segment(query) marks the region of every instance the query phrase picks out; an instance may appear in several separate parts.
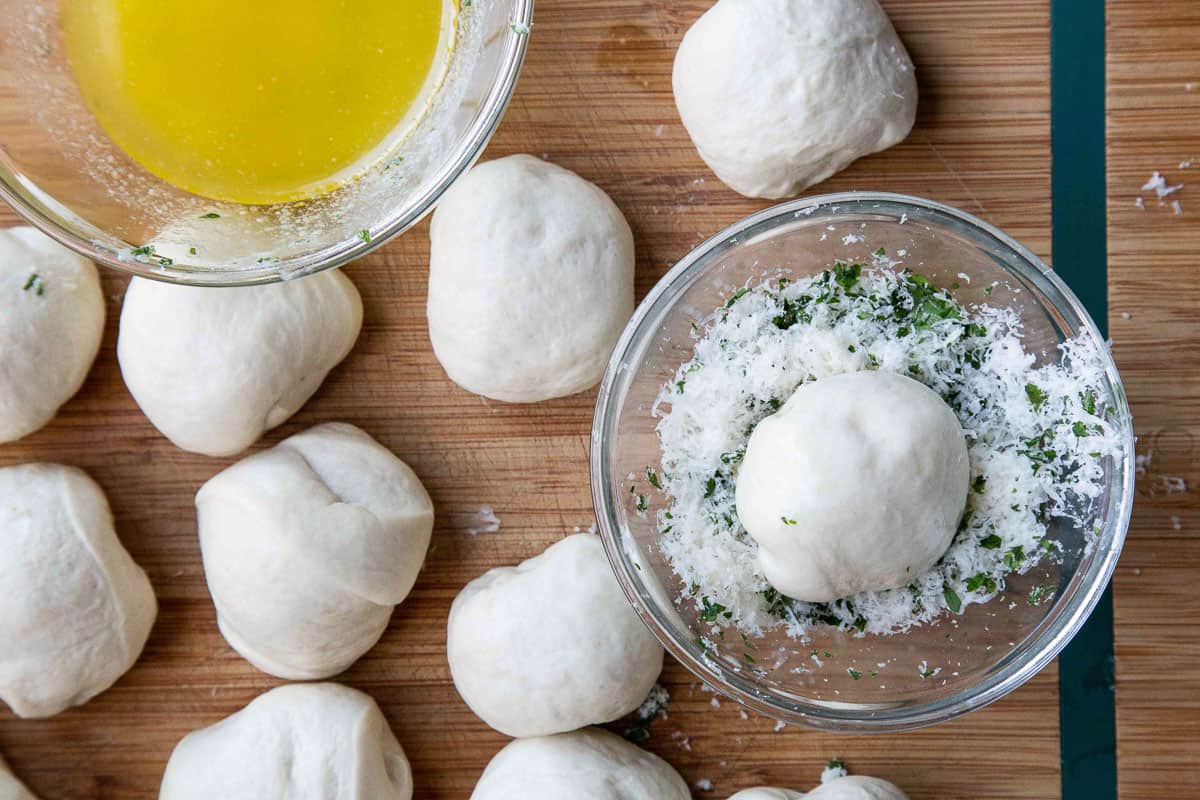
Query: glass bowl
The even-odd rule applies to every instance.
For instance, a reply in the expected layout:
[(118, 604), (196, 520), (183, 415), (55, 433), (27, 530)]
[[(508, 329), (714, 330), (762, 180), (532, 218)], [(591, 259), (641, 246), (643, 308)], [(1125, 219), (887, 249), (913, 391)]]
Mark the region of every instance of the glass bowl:
[[(113, 144), (88, 111), (76, 85), (61, 41), (57, 0), (0, 0), (0, 196), (33, 225), (96, 263), (163, 281), (202, 285), (250, 285), (301, 276), (350, 262), (421, 220), (455, 179), (475, 162), (498, 125), (514, 89), (524, 57), (534, 0), (478, 0), (460, 4), (455, 40), (441, 85), (429, 96), (427, 108), (392, 149), (366, 173), (329, 194), (298, 202), (251, 206), (212, 200), (188, 193), (150, 174)], [(140, 249), (153, 245), (153, 255)]]
[[(988, 223), (933, 201), (893, 194), (856, 192), (799, 199), (752, 215), (704, 242), (673, 268), (644, 299), (618, 342), (600, 390), (592, 432), (591, 485), (601, 537), (624, 592), (645, 622), (675, 657), (714, 689), (756, 711), (785, 722), (834, 731), (895, 731), (935, 724), (982, 707), (1017, 688), (1050, 662), (1084, 623), (1111, 577), (1126, 533), (1133, 497), (1132, 426), (1121, 382), (1098, 329), (1073, 293), (1033, 253)], [(1115, 425), (1124, 441), (1122, 456), (1105, 463), (1105, 492), (1095, 505), (1096, 540), (1088, 548), (1083, 531), (1068, 523), (1052, 524), (1050, 534), (1062, 547), (1062, 564), (1046, 559), (1023, 576), (1009, 575), (1005, 592), (1023, 600), (1011, 606), (997, 598), (893, 636), (861, 635), (818, 624), (801, 641), (776, 628), (755, 641), (756, 652), (774, 654), (747, 665), (731, 654), (709, 658), (699, 638), (710, 635), (657, 546), (656, 512), (664, 500), (651, 496), (649, 514), (639, 514), (630, 479), (661, 463), (652, 408), (661, 388), (693, 354), (692, 324), (718, 308), (737, 288), (782, 274), (799, 277), (821, 272), (837, 260), (871, 261), (872, 252), (881, 246), (890, 254), (906, 249), (905, 264), (943, 287), (962, 281), (954, 296), (967, 306), (985, 302), (984, 286), (999, 281), (985, 301), (1017, 310), (1023, 320), (1027, 351), (1053, 355), (1059, 342), (1080, 335), (1100, 344), (1106, 375), (1100, 398), (1115, 412)], [(1056, 586), (1053, 600), (1036, 605), (1024, 600), (1035, 586)], [(875, 664), (889, 664), (870, 680), (863, 674)], [(859, 681), (848, 670), (861, 669)]]

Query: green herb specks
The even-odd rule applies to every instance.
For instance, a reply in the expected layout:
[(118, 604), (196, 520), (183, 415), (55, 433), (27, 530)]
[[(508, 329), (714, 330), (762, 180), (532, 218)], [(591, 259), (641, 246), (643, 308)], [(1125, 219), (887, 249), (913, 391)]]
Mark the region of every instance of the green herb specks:
[(28, 278), (23, 287), (23, 291), (31, 292), (40, 297), (44, 295), (45, 291), (45, 285), (43, 280), (39, 273), (33, 271)]

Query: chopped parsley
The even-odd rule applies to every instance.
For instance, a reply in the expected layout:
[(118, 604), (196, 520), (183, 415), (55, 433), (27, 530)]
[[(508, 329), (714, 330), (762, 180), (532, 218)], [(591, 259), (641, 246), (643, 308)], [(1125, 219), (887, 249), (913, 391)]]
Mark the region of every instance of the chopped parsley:
[(155, 262), (159, 267), (166, 267), (170, 266), (174, 263), (173, 259), (168, 257), (157, 255), (155, 249), (155, 245), (149, 244), (131, 249), (130, 254), (139, 260)]
[(858, 282), (862, 272), (863, 265), (857, 263), (848, 265), (839, 262), (834, 265), (834, 281), (845, 291), (850, 291)]
[(647, 480), (653, 488), (661, 490), (662, 486), (660, 479), (655, 470), (651, 467), (647, 467), (646, 472)]
[(952, 612), (956, 614), (960, 612), (962, 607), (962, 603), (961, 598), (949, 585), (943, 586), (943, 595), (948, 609)]
[(1025, 559), (1025, 552), (1023, 546), (1018, 545), (1009, 549), (1005, 552), (1003, 560), (1005, 566), (1011, 571), (1015, 571), (1021, 566)]
[(1047, 397), (1044, 391), (1036, 385), (1028, 382), (1025, 387), (1025, 391), (1028, 398), (1035, 410), (1039, 410), (1045, 402)]
[(702, 602), (701, 612), (699, 617), (701, 621), (708, 622), (716, 622), (722, 615), (725, 619), (729, 619), (733, 616), (724, 605), (715, 602), (706, 596), (701, 598)]
[(860, 672), (852, 668), (847, 668), (847, 672), (853, 680), (858, 681), (862, 676)]
[(213, 212), (209, 212), (200, 216), (200, 219), (207, 220), (217, 219), (220, 218), (220, 214)]
[(364, 228), (360, 230), (358, 234), (358, 238), (365, 243), (369, 245), (372, 241), (372, 237), (369, 230)]
[(1002, 543), (1002, 539), (994, 533), (991, 533), (979, 540), (980, 546), (986, 549), (993, 550), (1001, 549)]
[(739, 299), (749, 293), (750, 290), (747, 286), (739, 289), (732, 295), (728, 299), (722, 307), (727, 310), (731, 308)]
[(986, 593), (990, 594), (995, 592), (997, 585), (995, 579), (991, 576), (984, 573), (979, 573), (968, 578), (965, 584), (967, 590), (973, 592), (983, 589)]
[(43, 280), (39, 273), (32, 272), (23, 287), (23, 291), (32, 291), (39, 297), (44, 295), (45, 291), (45, 285)]
[(1053, 588), (1048, 585), (1040, 585), (1035, 587), (1029, 592), (1028, 601), (1031, 605), (1038, 606), (1053, 593)]
[(781, 516), (781, 521), (786, 525), (793, 526), (797, 525), (797, 520), (783, 516)]

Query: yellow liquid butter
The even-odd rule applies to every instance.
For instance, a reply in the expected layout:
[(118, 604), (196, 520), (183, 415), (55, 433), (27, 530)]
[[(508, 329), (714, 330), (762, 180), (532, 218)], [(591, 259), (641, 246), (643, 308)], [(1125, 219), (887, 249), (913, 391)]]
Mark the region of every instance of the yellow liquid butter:
[(452, 0), (61, 0), (60, 21), (69, 60), (86, 104), (114, 142), (150, 172), (181, 188), (208, 197), (244, 203), (269, 203), (296, 200), (327, 192), (371, 165), (423, 108), (443, 69), (452, 39), (454, 8)]

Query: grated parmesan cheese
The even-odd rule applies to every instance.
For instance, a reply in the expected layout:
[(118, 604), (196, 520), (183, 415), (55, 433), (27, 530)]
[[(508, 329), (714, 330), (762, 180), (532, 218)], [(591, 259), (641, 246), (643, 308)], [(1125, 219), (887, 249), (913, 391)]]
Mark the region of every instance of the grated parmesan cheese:
[[(1022, 322), (1015, 311), (984, 305), (967, 310), (919, 275), (890, 270), (891, 260), (879, 253), (874, 266), (837, 264), (833, 270), (798, 281), (742, 288), (696, 327), (693, 358), (682, 365), (655, 402), (662, 471), (654, 483), (668, 505), (657, 512), (661, 550), (715, 639), (730, 624), (752, 634), (783, 625), (792, 636), (803, 636), (810, 624), (823, 623), (872, 634), (895, 634), (1002, 593), (1008, 573), (1024, 573), (1047, 557), (1057, 557), (1057, 545), (1046, 537), (1048, 520), (1058, 516), (1090, 529), (1092, 503), (1103, 491), (1103, 457), (1120, 453), (1121, 439), (1097, 400), (1104, 375), (1099, 353), (1084, 339), (1061, 344), (1059, 361), (1039, 365), (1022, 344)], [(863, 593), (827, 604), (809, 604), (784, 597), (767, 584), (757, 563), (757, 545), (737, 519), (734, 496), (737, 467), (752, 429), (807, 381), (862, 369), (881, 369), (911, 375), (945, 397), (966, 432), (971, 463), (972, 488), (959, 532), (941, 562), (906, 588)], [(1052, 595), (1051, 587), (1040, 587), (1034, 605)]]
[(483, 505), (475, 512), (473, 520), (473, 525), (467, 528), (467, 533), (473, 536), (483, 533), (488, 533), (500, 531), (501, 526), (501, 520), (495, 513), (491, 506)]

